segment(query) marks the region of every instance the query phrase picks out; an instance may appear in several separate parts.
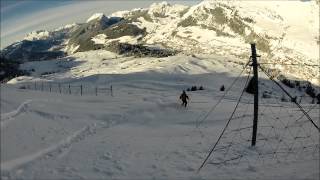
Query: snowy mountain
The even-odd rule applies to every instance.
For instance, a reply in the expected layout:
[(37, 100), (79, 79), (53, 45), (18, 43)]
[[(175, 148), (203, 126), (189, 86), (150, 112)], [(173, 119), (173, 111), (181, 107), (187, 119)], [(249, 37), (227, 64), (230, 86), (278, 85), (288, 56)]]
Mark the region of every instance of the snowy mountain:
[[(232, 55), (242, 58), (248, 58), (249, 55), (247, 47), (249, 42), (256, 42), (259, 53), (262, 57), (261, 61), (266, 62), (308, 64), (318, 64), (319, 58), (318, 54), (319, 44), (319, 37), (318, 33), (319, 21), (318, 16), (319, 12), (318, 7), (315, 2), (311, 1), (307, 2), (277, 2), (273, 3), (263, 2), (249, 2), (243, 3), (236, 1), (224, 1), (220, 2), (212, 1), (204, 1), (197, 5), (189, 7), (164, 3), (154, 4), (148, 9), (139, 9), (131, 11), (115, 13), (114, 15), (121, 16), (132, 21), (133, 24), (146, 29), (147, 33), (142, 39), (143, 43), (161, 45), (185, 52), (190, 53), (204, 53), (224, 55)], [(292, 67), (280, 67), (282, 72), (286, 74), (296, 75), (304, 77), (309, 80), (319, 76), (318, 68), (306, 68), (309, 70)], [(293, 16), (291, 12), (299, 9), (299, 13)], [(296, 21), (299, 16), (303, 17), (303, 21)], [(284, 10), (287, 8), (291, 9), (290, 12)], [(279, 68), (272, 65), (270, 68)]]
[[(188, 54), (213, 54), (225, 56), (231, 56), (243, 59), (249, 59), (248, 44), (253, 42), (257, 44), (258, 52), (261, 56), (260, 62), (271, 63), (265, 66), (270, 69), (280, 70), (284, 75), (302, 78), (318, 84), (319, 71), (317, 67), (304, 66), (300, 68), (293, 66), (286, 66), (272, 65), (272, 63), (278, 64), (285, 63), (292, 64), (318, 64), (319, 58), (318, 50), (319, 46), (319, 9), (316, 1), (281, 1), (271, 3), (267, 1), (252, 2), (230, 1), (204, 1), (191, 7), (177, 4), (172, 5), (166, 2), (156, 3), (145, 9), (135, 9), (128, 11), (120, 11), (107, 16), (101, 13), (94, 14), (84, 23), (60, 30), (51, 32), (45, 31), (39, 31), (31, 33), (22, 41), (5, 48), (2, 53), (8, 58), (16, 58), (26, 61), (50, 59), (78, 52), (100, 49), (104, 49), (118, 53), (126, 50), (121, 44), (127, 44), (125, 48), (131, 45), (142, 45), (148, 47), (167, 49)], [(133, 49), (138, 47), (129, 47)]]
[(70, 34), (77, 29), (79, 25), (75, 24), (70, 24), (56, 29), (52, 31), (41, 30), (32, 32), (27, 35), (23, 40), (12, 44), (2, 50), (0, 54), (4, 57), (9, 59), (13, 59), (18, 62), (23, 62), (34, 61), (54, 59), (60, 57), (64, 57), (66, 54), (63, 48), (65, 47), (67, 39), (70, 38)]

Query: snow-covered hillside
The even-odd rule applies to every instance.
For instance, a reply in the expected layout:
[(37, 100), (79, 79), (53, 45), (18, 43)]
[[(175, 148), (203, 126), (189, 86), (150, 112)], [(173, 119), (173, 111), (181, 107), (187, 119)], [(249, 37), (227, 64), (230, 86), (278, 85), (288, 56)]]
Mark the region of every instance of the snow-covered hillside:
[[(124, 179), (131, 178), (140, 179), (163, 178), (201, 179), (220, 178), (248, 179), (255, 178), (268, 179), (272, 178), (309, 179), (316, 179), (319, 173), (318, 146), (319, 139), (318, 133), (306, 117), (299, 118), (302, 114), (294, 104), (281, 100), (285, 94), (260, 72), (260, 93), (269, 92), (268, 98), (260, 100), (259, 125), (257, 149), (250, 148), (251, 130), (243, 133), (235, 142), (236, 149), (231, 148), (229, 153), (217, 152), (201, 172), (197, 171), (209, 149), (219, 136), (245, 84), (249, 68), (236, 82), (216, 110), (204, 118), (224, 94), (220, 89), (221, 85), (229, 86), (247, 62), (230, 57), (202, 55), (192, 56), (180, 55), (162, 58), (141, 58), (125, 57), (103, 50), (79, 52), (66, 58), (48, 61), (24, 63), (22, 68), (27, 70), (35, 69), (31, 76), (15, 78), (5, 85), (1, 85), (1, 177), (5, 179), (64, 179), (73, 178), (90, 179), (109, 178)], [(237, 135), (233, 135), (234, 129), (244, 129), (252, 123), (252, 95), (245, 93), (228, 131), (228, 136), (224, 137), (221, 146)], [(309, 104), (313, 100), (303, 92), (285, 87), (290, 93), (298, 96), (300, 102), (314, 120), (319, 119), (319, 110), (317, 105)], [(194, 85), (205, 87), (204, 91), (187, 92), (191, 100), (186, 110), (180, 106), (179, 96), (182, 90)], [(215, 161), (224, 161), (240, 154), (245, 156), (239, 163), (214, 166)], [(113, 96), (108, 92), (101, 93), (96, 97), (94, 93), (94, 86), (108, 87), (113, 85)], [(33, 87), (35, 83), (45, 84), (44, 92), (26, 89), (20, 87)], [(72, 88), (81, 85), (84, 89), (83, 97), (79, 95), (79, 89), (73, 89), (70, 96), (66, 88), (69, 84)], [(59, 82), (63, 89), (61, 95), (55, 84)], [(52, 86), (52, 93), (49, 93), (49, 82)], [(269, 129), (270, 126), (278, 126), (276, 130)], [(288, 151), (285, 157), (281, 155), (284, 150)], [(292, 150), (286, 146), (280, 146), (290, 144)], [(256, 153), (263, 153), (259, 158)], [(269, 155), (275, 152), (276, 156)]]
[[(223, 84), (228, 88), (240, 69), (229, 67), (225, 68), (221, 66), (217, 71), (205, 74), (203, 69), (194, 69), (194, 74), (187, 74), (179, 72), (171, 73), (141, 72), (120, 74), (108, 75), (93, 73), (88, 69), (87, 74), (97, 74), (83, 78), (61, 79), (60, 83), (82, 84), (86, 87), (97, 85), (113, 85), (114, 97), (102, 93), (97, 97), (93, 94), (87, 94), (83, 96), (44, 92), (17, 88), (22, 85), (1, 85), (1, 179), (154, 179), (209, 179), (213, 178), (222, 179), (317, 179), (319, 174), (319, 155), (316, 145), (319, 141), (318, 133), (305, 117), (296, 122), (298, 126), (289, 126), (289, 133), (284, 129), (269, 130), (266, 121), (280, 128), (280, 121), (290, 125), (294, 125), (295, 119), (303, 115), (291, 102), (279, 102), (278, 98), (265, 99), (260, 102), (259, 124), (257, 148), (250, 148), (250, 142), (245, 139), (252, 137), (244, 132), (241, 137), (247, 142), (242, 143), (242, 149), (235, 151), (231, 148), (229, 154), (225, 155), (217, 153), (210, 159), (208, 164), (197, 174), (197, 170), (224, 127), (230, 114), (245, 83), (247, 74), (243, 74), (215, 111), (204, 120), (205, 115), (224, 94), (219, 88)], [(231, 123), (230, 128), (244, 127), (252, 123), (252, 95), (245, 93), (235, 116)], [(181, 107), (178, 98), (182, 90), (193, 85), (204, 85), (204, 91), (187, 92), (191, 100), (187, 108)], [(236, 161), (229, 164), (214, 165), (216, 158), (223, 156), (218, 160), (225, 160), (240, 153), (245, 157), (240, 162)], [(278, 139), (289, 145), (295, 150), (283, 157), (281, 149), (274, 150), (270, 149), (279, 146)], [(317, 119), (319, 110), (317, 106), (309, 104), (305, 101), (302, 105), (308, 112), (313, 119)], [(281, 92), (269, 81), (263, 81), (262, 87), (274, 88), (274, 97), (281, 96)], [(228, 139), (235, 135), (226, 135), (220, 144), (228, 143)], [(281, 120), (266, 119), (274, 115)], [(277, 152), (276, 156), (268, 156), (269, 152)], [(256, 157), (255, 152), (263, 152), (262, 156)], [(307, 144), (313, 151), (303, 149)], [(234, 146), (239, 146), (238, 141), (237, 137)], [(223, 71), (233, 69), (233, 73)], [(268, 143), (263, 139), (270, 138)], [(291, 136), (299, 138), (293, 140)], [(74, 71), (75, 76), (79, 72)], [(243, 125), (239, 125), (240, 119)], [(189, 58), (190, 63), (194, 60)]]

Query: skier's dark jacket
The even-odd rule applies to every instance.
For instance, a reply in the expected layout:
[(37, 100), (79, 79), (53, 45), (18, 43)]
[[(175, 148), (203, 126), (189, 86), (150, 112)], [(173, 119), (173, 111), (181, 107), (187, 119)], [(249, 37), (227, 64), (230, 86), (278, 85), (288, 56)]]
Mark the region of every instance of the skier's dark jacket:
[(186, 91), (183, 91), (183, 92), (180, 97), (180, 99), (184, 102), (188, 100), (186, 99), (189, 99), (188, 95), (184, 92)]

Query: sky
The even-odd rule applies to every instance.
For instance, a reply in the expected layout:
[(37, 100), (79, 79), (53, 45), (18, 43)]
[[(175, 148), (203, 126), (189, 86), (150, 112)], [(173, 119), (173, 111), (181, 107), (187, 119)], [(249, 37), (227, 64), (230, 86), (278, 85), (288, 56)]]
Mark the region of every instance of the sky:
[[(135, 8), (144, 8), (149, 6), (153, 3), (162, 1), (150, 0), (1, 0), (1, 43), (0, 45), (1, 49), (12, 43), (23, 39), (29, 32), (37, 30), (51, 30), (68, 24), (85, 22), (92, 14), (99, 12), (104, 13), (108, 15), (116, 11), (123, 10), (129, 10)], [(178, 4), (193, 5), (201, 1), (199, 0), (194, 0), (178, 1), (168, 0), (166, 1), (172, 4)]]

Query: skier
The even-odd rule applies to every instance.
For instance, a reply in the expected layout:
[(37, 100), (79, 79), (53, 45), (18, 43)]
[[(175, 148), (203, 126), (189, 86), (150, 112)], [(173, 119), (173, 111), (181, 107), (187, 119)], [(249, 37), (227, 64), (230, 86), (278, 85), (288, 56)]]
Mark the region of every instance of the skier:
[(225, 89), (224, 85), (223, 85), (220, 87), (220, 91), (224, 91)]
[(184, 105), (186, 108), (187, 104), (187, 98), (189, 101), (189, 98), (185, 91), (183, 90), (182, 94), (180, 96), (181, 101), (182, 99), (182, 105), (181, 103), (182, 107)]

